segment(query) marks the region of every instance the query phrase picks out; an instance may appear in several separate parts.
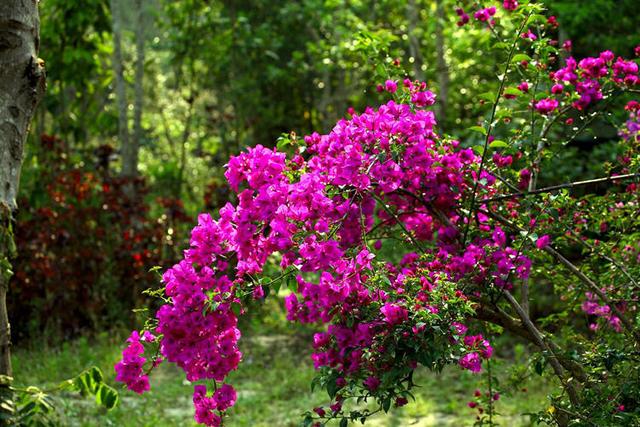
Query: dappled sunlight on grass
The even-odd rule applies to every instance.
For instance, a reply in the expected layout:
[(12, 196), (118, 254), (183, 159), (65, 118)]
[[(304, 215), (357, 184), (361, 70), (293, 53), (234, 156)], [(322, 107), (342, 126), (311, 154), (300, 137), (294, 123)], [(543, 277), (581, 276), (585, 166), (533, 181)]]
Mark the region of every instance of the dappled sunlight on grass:
[[(18, 349), (14, 352), (15, 375), (19, 384), (31, 384), (46, 388), (74, 375), (84, 369), (96, 364), (102, 369), (108, 381), (121, 392), (120, 406), (107, 414), (87, 399), (65, 394), (59, 399), (64, 410), (63, 426), (117, 426), (130, 427), (194, 425), (191, 399), (192, 387), (185, 379), (181, 371), (172, 365), (163, 364), (151, 374), (151, 391), (141, 396), (125, 390), (113, 382), (113, 364), (118, 360), (124, 338), (123, 334), (103, 334), (93, 339), (81, 338), (58, 348)], [(307, 338), (281, 334), (263, 334), (246, 337), (240, 341), (245, 358), (239, 369), (231, 374), (228, 381), (238, 389), (238, 401), (225, 425), (230, 426), (274, 426), (291, 427), (299, 425), (304, 411), (329, 403), (327, 394), (322, 390), (311, 391), (309, 385), (315, 374), (311, 365)], [(481, 377), (451, 366), (439, 375), (418, 369), (415, 380), (421, 386), (415, 390), (416, 401), (402, 408), (393, 408), (388, 415), (379, 414), (365, 423), (374, 427), (391, 427), (472, 426), (475, 420), (475, 412), (466, 406)], [(497, 410), (505, 415), (497, 418), (499, 424), (517, 427), (531, 425), (527, 417), (520, 417), (523, 412), (534, 412), (544, 407), (545, 393), (543, 381), (529, 385), (529, 391), (498, 401)]]

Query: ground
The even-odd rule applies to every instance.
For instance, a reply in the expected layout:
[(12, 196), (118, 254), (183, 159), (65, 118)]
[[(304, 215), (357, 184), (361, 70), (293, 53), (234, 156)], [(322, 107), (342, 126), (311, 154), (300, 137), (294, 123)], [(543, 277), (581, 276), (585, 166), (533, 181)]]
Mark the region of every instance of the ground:
[[(318, 390), (312, 393), (309, 385), (314, 374), (309, 355), (309, 348), (304, 337), (278, 334), (263, 334), (242, 338), (244, 360), (239, 370), (231, 374), (229, 381), (238, 391), (238, 401), (225, 425), (229, 427), (240, 426), (298, 426), (304, 411), (329, 402), (326, 393)], [(192, 387), (177, 368), (165, 364), (152, 374), (151, 391), (141, 396), (121, 389), (120, 385), (114, 384), (121, 392), (121, 402), (117, 408), (107, 414), (88, 399), (65, 394), (60, 400), (66, 416), (62, 424), (70, 426), (88, 426), (149, 427), (194, 425), (191, 400)], [(403, 426), (471, 426), (475, 421), (474, 411), (466, 406), (481, 378), (452, 366), (441, 374), (420, 371), (417, 376), (420, 388), (415, 391), (416, 401), (403, 408), (390, 410), (390, 414), (372, 419), (365, 424), (380, 427)], [(18, 347), (13, 356), (15, 375), (21, 385), (31, 384), (46, 388), (55, 384), (92, 365), (98, 365), (112, 384), (113, 364), (118, 360), (125, 334), (111, 333), (90, 338), (81, 338), (56, 347), (38, 348)], [(500, 399), (497, 409), (501, 414), (497, 419), (500, 424), (516, 427), (533, 425), (526, 413), (535, 412), (547, 406), (544, 381), (535, 376), (521, 386), (528, 389)]]

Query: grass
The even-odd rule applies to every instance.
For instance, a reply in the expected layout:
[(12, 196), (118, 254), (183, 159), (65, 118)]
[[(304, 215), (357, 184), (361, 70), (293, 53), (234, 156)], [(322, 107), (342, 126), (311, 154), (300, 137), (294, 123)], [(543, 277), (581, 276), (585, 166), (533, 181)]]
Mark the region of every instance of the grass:
[[(242, 340), (244, 359), (239, 370), (232, 373), (229, 382), (235, 386), (239, 394), (238, 401), (225, 426), (298, 426), (303, 411), (328, 403), (326, 392), (321, 391), (311, 392), (309, 385), (314, 374), (310, 361), (308, 340), (304, 337), (271, 333), (251, 336)], [(75, 426), (194, 426), (191, 401), (192, 387), (176, 367), (165, 364), (152, 374), (152, 390), (142, 396), (120, 389), (120, 406), (107, 413), (88, 399), (66, 394), (58, 398), (63, 414), (62, 425)], [(392, 410), (389, 415), (372, 418), (367, 424), (373, 426), (471, 426), (475, 421), (475, 412), (466, 406), (481, 378), (452, 366), (439, 375), (422, 371), (418, 372), (417, 381), (422, 386), (416, 390), (416, 400), (405, 407)], [(53, 347), (18, 348), (13, 355), (14, 373), (19, 385), (51, 386), (93, 365), (100, 367), (107, 378), (113, 379), (113, 364), (117, 361), (124, 338), (123, 334), (102, 334), (91, 339), (82, 338)], [(520, 392), (497, 401), (498, 423), (516, 427), (533, 425), (527, 416), (520, 415), (545, 408), (545, 382), (538, 377), (520, 386), (529, 388), (527, 393)]]

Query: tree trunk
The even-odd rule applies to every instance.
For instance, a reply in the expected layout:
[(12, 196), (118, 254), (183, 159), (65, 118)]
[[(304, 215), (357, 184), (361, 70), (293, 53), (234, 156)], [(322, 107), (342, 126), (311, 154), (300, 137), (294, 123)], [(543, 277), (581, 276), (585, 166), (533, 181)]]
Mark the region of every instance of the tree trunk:
[(122, 165), (122, 176), (131, 176), (132, 166), (132, 151), (129, 139), (128, 114), (128, 107), (126, 93), (126, 83), (124, 77), (124, 69), (121, 45), (122, 29), (122, 16), (121, 16), (119, 0), (110, 0), (112, 18), (113, 46), (113, 59), (112, 57), (114, 76), (114, 81), (118, 114), (118, 136), (121, 149)]
[(145, 54), (145, 23), (144, 6), (142, 0), (136, 0), (135, 3), (137, 11), (137, 19), (135, 35), (136, 37), (136, 50), (137, 56), (136, 60), (135, 81), (134, 118), (134, 136), (131, 142), (131, 149), (129, 163), (127, 172), (129, 172), (131, 177), (136, 177), (138, 173), (138, 155), (143, 133), (142, 124), (142, 115), (144, 103), (144, 91), (143, 86)]
[(27, 138), (30, 123), (45, 89), (45, 75), (43, 62), (37, 58), (39, 46), (39, 18), (36, 0), (3, 0), (0, 4), (0, 375), (11, 376), (12, 372), (10, 353), (10, 329), (6, 304), (6, 295), (12, 270), (10, 261), (15, 254), (15, 247), (11, 227), (12, 212), (17, 209), (17, 196), (25, 143)]
[(436, 0), (436, 21), (435, 32), (436, 44), (437, 66), (437, 75), (439, 88), (436, 109), (437, 118), (441, 129), (444, 130), (446, 115), (446, 108), (448, 95), (449, 79), (449, 71), (445, 56), (446, 47), (444, 37), (444, 27), (446, 16), (444, 9), (443, 0)]
[(421, 50), (421, 45), (416, 32), (419, 21), (419, 8), (415, 0), (408, 0), (406, 11), (406, 13), (408, 24), (409, 50), (410, 55), (413, 59), (413, 78), (422, 81), (424, 80), (424, 73), (422, 69), (423, 61)]

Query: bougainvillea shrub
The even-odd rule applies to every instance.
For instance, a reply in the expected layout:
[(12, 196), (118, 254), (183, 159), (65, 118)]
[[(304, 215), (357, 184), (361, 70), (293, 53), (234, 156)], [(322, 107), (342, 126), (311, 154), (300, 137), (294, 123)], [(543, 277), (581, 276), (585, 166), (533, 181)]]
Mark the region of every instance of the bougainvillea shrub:
[[(238, 396), (225, 377), (241, 364), (239, 320), (253, 301), (266, 298), (286, 283), (292, 291), (285, 300), (289, 321), (321, 325), (310, 344), (317, 377), (312, 385), (326, 389), (331, 400), (309, 410), (302, 424), (318, 426), (336, 418), (343, 425), (410, 402), (414, 370), (420, 365), (436, 372), (451, 364), (478, 374), (488, 365), (494, 351), (487, 330), (505, 331), (528, 341), (538, 352), (529, 369), (557, 376), (559, 386), (541, 420), (566, 425), (631, 425), (639, 419), (637, 296), (638, 286), (638, 104), (630, 100), (638, 90), (638, 62), (605, 51), (597, 57), (576, 60), (570, 56), (570, 42), (558, 47), (556, 18), (542, 16), (542, 5), (506, 0), (503, 5), (460, 4), (454, 13), (461, 17), (458, 25), (480, 25), (497, 38), (491, 47), (502, 60), (497, 66), (498, 93), (470, 95), (487, 109), (476, 127), (460, 130), (461, 139), (439, 134), (433, 106), (438, 96), (424, 84), (404, 76), (391, 67), (377, 89), (389, 100), (360, 112), (351, 111), (327, 134), (281, 139), (276, 149), (257, 146), (229, 159), (225, 176), (238, 202), (199, 216), (183, 260), (163, 273), (162, 304), (146, 330), (133, 332), (116, 368), (117, 379), (139, 394), (149, 389), (149, 372), (162, 361), (177, 364), (194, 385), (195, 421), (210, 426), (220, 426)], [(608, 175), (577, 182), (545, 182), (545, 170), (554, 169), (554, 155), (585, 132), (601, 117), (622, 121), (616, 159), (604, 166)], [(544, 284), (550, 284), (558, 300), (555, 315), (539, 320), (530, 316), (530, 305)], [(487, 400), (470, 391), (479, 424), (493, 424), (493, 408), (501, 396), (490, 388)], [(276, 275), (264, 273), (266, 261), (276, 258), (282, 271)]]

